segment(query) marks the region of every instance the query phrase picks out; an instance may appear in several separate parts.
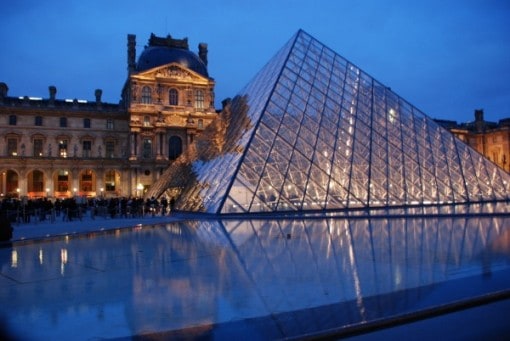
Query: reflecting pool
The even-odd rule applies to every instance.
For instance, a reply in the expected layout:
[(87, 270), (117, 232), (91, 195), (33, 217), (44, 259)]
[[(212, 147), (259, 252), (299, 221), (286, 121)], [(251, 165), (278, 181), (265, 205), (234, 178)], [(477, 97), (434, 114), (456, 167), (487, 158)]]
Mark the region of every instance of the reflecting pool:
[(186, 221), (58, 238), (18, 242), (1, 248), (0, 311), (3, 327), (20, 338), (32, 340), (65, 339), (129, 338), (134, 335), (152, 337), (194, 337), (223, 338), (240, 336), (250, 339), (296, 338), (332, 332), (411, 314), (508, 290), (510, 286), (510, 217), (486, 217), (309, 219), (305, 220), (258, 220)]

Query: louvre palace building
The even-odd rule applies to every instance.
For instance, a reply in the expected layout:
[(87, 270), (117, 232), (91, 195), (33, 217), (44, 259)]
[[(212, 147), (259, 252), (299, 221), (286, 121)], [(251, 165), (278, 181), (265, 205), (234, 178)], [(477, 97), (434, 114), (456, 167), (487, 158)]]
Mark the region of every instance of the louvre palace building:
[(128, 74), (119, 104), (102, 103), (100, 88), (95, 91), (95, 101), (57, 99), (57, 89), (50, 85), (48, 98), (20, 97), (9, 96), (8, 84), (0, 83), (0, 161), (0, 190), (2, 197), (50, 197), (63, 198), (75, 196), (87, 197), (102, 196), (140, 196), (181, 153), (186, 150), (193, 140), (217, 115), (214, 106), (214, 80), (208, 75), (207, 62), (207, 44), (199, 44), (197, 54), (189, 50), (187, 39), (176, 39), (151, 35), (147, 45), (136, 61), (136, 35), (127, 35)]
[(495, 124), (483, 121), (483, 112), (477, 111), (475, 123), (463, 125), (448, 121), (433, 120), (374, 78), (300, 29), (235, 97), (224, 101), (221, 112), (214, 108), (214, 81), (207, 72), (207, 44), (199, 44), (197, 54), (190, 52), (187, 39), (151, 36), (147, 45), (136, 61), (135, 35), (127, 36), (128, 75), (119, 104), (102, 103), (100, 90), (95, 91), (95, 101), (58, 100), (55, 88), (50, 86), (48, 99), (8, 96), (8, 84), (0, 83), (1, 192), (3, 197), (115, 197), (119, 196), (176, 197), (176, 209), (214, 214), (338, 210), (357, 208), (433, 205), (509, 200), (510, 178), (508, 173), (509, 127), (507, 119)]

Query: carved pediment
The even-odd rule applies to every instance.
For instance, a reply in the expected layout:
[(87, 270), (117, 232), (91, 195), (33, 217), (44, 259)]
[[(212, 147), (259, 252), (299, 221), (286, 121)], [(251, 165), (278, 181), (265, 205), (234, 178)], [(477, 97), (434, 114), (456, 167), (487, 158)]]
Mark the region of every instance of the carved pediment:
[(159, 70), (158, 71), (156, 76), (159, 77), (171, 78), (176, 79), (183, 79), (188, 80), (199, 79), (189, 71), (182, 68), (176, 65), (171, 65), (169, 66)]
[(179, 81), (179, 80), (188, 82), (191, 81), (206, 81), (206, 79), (194, 72), (183, 67), (175, 63), (167, 65), (144, 72), (137, 75), (138, 77), (147, 79), (148, 78), (165, 78)]

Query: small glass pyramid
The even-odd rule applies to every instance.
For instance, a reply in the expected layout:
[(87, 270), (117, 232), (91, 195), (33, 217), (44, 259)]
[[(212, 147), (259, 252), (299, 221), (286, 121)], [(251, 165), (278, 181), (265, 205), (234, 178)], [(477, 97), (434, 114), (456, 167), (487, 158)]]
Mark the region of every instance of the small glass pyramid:
[(171, 182), (177, 171), (189, 174), (185, 183), (178, 184), (182, 190), (175, 204), (178, 210), (214, 213), (243, 213), (303, 211), (310, 212), (361, 208), (400, 207), (451, 204), (509, 200), (509, 175), (382, 84), (305, 32), (300, 30), (226, 107), (219, 120), (195, 141), (195, 145), (180, 160), (178, 168), (172, 166), (163, 175), (150, 194), (159, 195), (167, 188), (173, 186)]

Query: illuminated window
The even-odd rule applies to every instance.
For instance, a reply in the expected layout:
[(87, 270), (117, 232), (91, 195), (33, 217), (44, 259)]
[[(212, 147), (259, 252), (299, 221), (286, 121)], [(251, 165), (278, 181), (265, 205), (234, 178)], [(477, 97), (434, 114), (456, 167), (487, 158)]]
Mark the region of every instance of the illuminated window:
[(57, 191), (60, 192), (64, 192), (68, 191), (69, 186), (68, 185), (69, 178), (68, 171), (62, 170), (61, 169), (58, 173), (57, 178)]
[(60, 127), (67, 127), (67, 118), (65, 117), (61, 117), (60, 120)]
[(151, 158), (152, 154), (152, 143), (151, 139), (144, 139), (143, 142), (143, 149), (142, 154), (143, 158)]
[(35, 116), (35, 123), (34, 121), (35, 126), (42, 126), (43, 124), (43, 120), (42, 116)]
[(9, 125), (17, 125), (17, 116), (15, 115), (10, 115), (9, 118)]
[(61, 157), (66, 158), (68, 153), (67, 148), (68, 141), (66, 140), (60, 140), (58, 145), (59, 155)]
[(145, 86), (142, 88), (141, 103), (146, 104), (151, 104), (152, 100), (150, 87), (146, 86)]
[(80, 191), (85, 192), (90, 192), (94, 190), (93, 181), (93, 174), (92, 170), (88, 169), (84, 171), (83, 171), (81, 175), (80, 182)]
[(91, 120), (88, 118), (84, 118), (83, 123), (83, 127), (86, 128), (90, 128), (91, 126)]
[(201, 90), (196, 90), (195, 93), (195, 108), (200, 109), (204, 108), (204, 92)]
[(43, 156), (43, 139), (38, 138), (33, 140), (33, 156), (35, 157), (39, 157)]
[(169, 92), (169, 104), (172, 105), (178, 105), (178, 91), (175, 89), (170, 89)]

